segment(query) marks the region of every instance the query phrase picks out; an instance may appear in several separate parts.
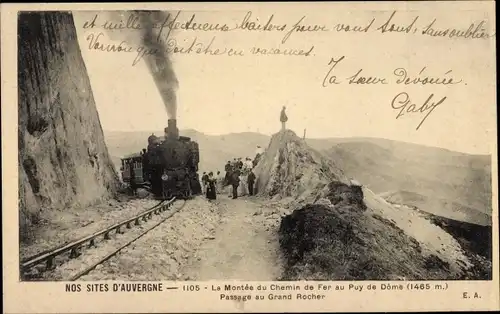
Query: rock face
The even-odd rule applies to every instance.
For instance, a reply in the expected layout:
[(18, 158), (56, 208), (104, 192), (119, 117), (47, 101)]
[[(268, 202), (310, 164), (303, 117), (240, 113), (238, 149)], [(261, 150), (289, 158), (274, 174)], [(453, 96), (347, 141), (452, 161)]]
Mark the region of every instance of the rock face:
[(87, 206), (112, 196), (117, 187), (118, 178), (110, 159), (105, 143), (87, 72), (78, 43), (73, 18), (70, 12), (19, 13), (18, 28), (18, 114), (20, 235), (23, 240), (29, 235), (33, 224), (43, 217), (43, 211), (63, 208), (70, 206)]
[(257, 193), (262, 196), (277, 198), (291, 197), (306, 200), (315, 195), (312, 195), (332, 181), (349, 182), (342, 170), (335, 166), (333, 162), (312, 149), (292, 131), (286, 130), (273, 135), (268, 147), (262, 156), (254, 171), (257, 178), (256, 183)]
[(291, 131), (287, 130), (274, 135), (266, 151), (256, 168), (258, 194), (262, 197), (274, 198), (286, 204), (290, 213), (281, 218), (279, 230), (280, 248), (286, 260), (282, 280), (389, 280), (412, 279), (416, 280), (437, 279), (488, 279), (488, 270), (477, 266), (454, 237), (411, 208), (396, 208), (355, 180), (346, 176), (335, 159), (331, 159), (311, 148)]

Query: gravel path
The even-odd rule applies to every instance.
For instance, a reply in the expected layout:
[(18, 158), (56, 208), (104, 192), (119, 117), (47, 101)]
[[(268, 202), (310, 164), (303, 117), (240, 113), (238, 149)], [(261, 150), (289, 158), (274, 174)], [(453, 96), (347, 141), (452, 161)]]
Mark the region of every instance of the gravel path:
[[(236, 200), (229, 199), (226, 195), (219, 195), (219, 199), (212, 203), (201, 197), (197, 197), (192, 200), (175, 202), (171, 210), (177, 211), (170, 218), (149, 232), (116, 255), (78, 280), (139, 280), (143, 281), (174, 280), (275, 280), (281, 276), (281, 266), (279, 254), (277, 230), (280, 216), (280, 211), (268, 204), (264, 204), (257, 199), (243, 197)], [(161, 221), (165, 213), (121, 234), (112, 234), (113, 240), (109, 241), (99, 242), (96, 248), (87, 249), (85, 254), (74, 260), (70, 260), (44, 276), (45, 280), (67, 280), (135, 238)]]
[(196, 280), (258, 280), (267, 281), (276, 280), (281, 274), (278, 252), (277, 226), (276, 221), (277, 215), (263, 215), (262, 205), (256, 201), (245, 197), (233, 200), (221, 195), (218, 206), (223, 213), (223, 219), (215, 231), (213, 239), (204, 242), (197, 253), (191, 264), (186, 267), (185, 272), (189, 278)]

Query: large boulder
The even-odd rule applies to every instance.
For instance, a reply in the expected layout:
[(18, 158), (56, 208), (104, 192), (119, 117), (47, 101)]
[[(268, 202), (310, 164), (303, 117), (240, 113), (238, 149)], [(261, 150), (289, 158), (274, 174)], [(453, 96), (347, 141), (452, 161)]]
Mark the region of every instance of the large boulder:
[(306, 200), (310, 200), (314, 199), (316, 193), (333, 180), (347, 183), (349, 180), (344, 174), (341, 169), (337, 168), (334, 163), (309, 147), (304, 140), (300, 138), (291, 130), (286, 130), (273, 135), (269, 144), (254, 170), (257, 178), (256, 183), (257, 193), (262, 196), (276, 198), (281, 198), (292, 197), (296, 199)]

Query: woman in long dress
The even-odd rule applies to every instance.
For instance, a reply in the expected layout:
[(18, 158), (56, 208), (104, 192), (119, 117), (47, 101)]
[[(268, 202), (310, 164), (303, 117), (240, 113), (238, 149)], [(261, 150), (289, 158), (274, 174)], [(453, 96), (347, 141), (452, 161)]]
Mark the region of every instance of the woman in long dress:
[(206, 198), (209, 200), (215, 200), (216, 198), (216, 178), (214, 178), (213, 172), (210, 172), (208, 176), (206, 192)]
[(223, 175), (218, 170), (216, 177), (215, 176), (216, 184), (216, 194), (220, 194), (223, 192), (224, 188), (224, 179), (225, 179)]
[(239, 175), (240, 183), (238, 189), (238, 195), (240, 196), (244, 196), (248, 194), (247, 182), (246, 182), (245, 178), (247, 174), (248, 170), (246, 167), (244, 167), (241, 172), (240, 177)]

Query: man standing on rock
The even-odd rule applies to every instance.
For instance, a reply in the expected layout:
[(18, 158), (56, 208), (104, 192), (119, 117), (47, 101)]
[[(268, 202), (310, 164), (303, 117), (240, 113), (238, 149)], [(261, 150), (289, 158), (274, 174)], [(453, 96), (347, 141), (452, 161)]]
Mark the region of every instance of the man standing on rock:
[(282, 124), (282, 131), (285, 131), (286, 127), (285, 128), (285, 124), (288, 120), (288, 118), (285, 112), (286, 108), (287, 107), (283, 106), (281, 112), (280, 116), (280, 120)]

